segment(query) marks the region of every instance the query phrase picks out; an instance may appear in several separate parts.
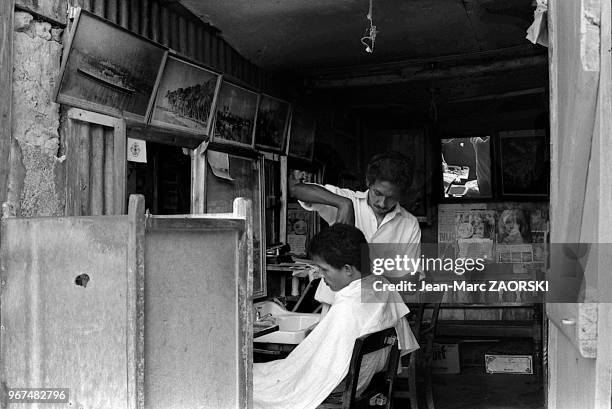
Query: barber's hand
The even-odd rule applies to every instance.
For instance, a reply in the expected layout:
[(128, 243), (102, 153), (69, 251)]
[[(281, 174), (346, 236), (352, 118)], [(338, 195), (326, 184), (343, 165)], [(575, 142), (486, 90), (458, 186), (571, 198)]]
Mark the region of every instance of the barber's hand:
[(335, 223), (341, 223), (348, 224), (354, 226), (355, 224), (355, 214), (353, 205), (351, 199), (346, 199), (338, 208), (336, 220)]

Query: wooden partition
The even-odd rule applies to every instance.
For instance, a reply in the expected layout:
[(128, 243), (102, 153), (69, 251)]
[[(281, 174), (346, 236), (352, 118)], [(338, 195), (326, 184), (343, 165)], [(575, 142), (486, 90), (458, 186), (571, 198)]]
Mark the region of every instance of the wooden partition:
[[(233, 213), (192, 216), (145, 216), (143, 197), (131, 196), (128, 215), (51, 218), (5, 218), (1, 225), (1, 269), (0, 408), (13, 407), (7, 400), (7, 388), (69, 388), (69, 405), (74, 408), (118, 409), (215, 407), (222, 408), (250, 408), (252, 345), (252, 234), (250, 201), (235, 199)], [(23, 403), (19, 407), (32, 408), (38, 405)]]
[(249, 358), (252, 345), (251, 325), (247, 325), (252, 308), (247, 308), (252, 290), (252, 280), (247, 280), (247, 247), (244, 220), (213, 215), (187, 219), (153, 216), (147, 220), (145, 239), (145, 337), (145, 408), (150, 409), (183, 408), (246, 408), (250, 383)]

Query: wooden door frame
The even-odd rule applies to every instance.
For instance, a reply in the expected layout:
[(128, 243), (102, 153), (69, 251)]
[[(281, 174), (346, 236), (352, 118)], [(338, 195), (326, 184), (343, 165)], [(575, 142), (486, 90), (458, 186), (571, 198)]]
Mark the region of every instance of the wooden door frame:
[[(549, 326), (548, 350), (550, 359), (546, 384), (546, 408), (568, 408), (567, 389), (578, 390), (584, 394), (585, 408), (608, 409), (612, 407), (612, 326), (612, 275), (609, 270), (612, 260), (612, 198), (612, 165), (608, 159), (612, 152), (612, 8), (610, 0), (582, 0), (575, 22), (580, 50), (572, 50), (579, 56), (581, 65), (578, 69), (597, 73), (597, 80), (588, 79), (591, 90), (596, 89), (596, 104), (593, 111), (581, 109), (574, 113), (576, 121), (586, 121), (594, 113), (592, 135), (583, 135), (569, 131), (560, 129), (559, 110), (563, 110), (559, 100), (559, 86), (566, 88), (566, 92), (572, 92), (568, 84), (558, 83), (559, 57), (559, 47), (566, 46), (558, 35), (562, 18), (558, 14), (559, 3), (566, 0), (551, 0), (549, 4), (548, 26), (550, 43), (549, 52), (551, 135), (551, 242), (593, 242), (585, 273), (598, 290), (593, 303), (581, 303), (574, 307), (575, 316), (571, 315), (573, 309), (553, 304), (549, 316), (552, 322)], [(581, 362), (576, 385), (562, 385), (572, 365), (563, 360), (574, 360)], [(570, 161), (566, 150), (576, 145), (589, 150), (580, 161)], [(581, 194), (570, 189), (583, 177), (587, 181)], [(583, 109), (578, 96), (570, 94), (569, 101)], [(559, 175), (563, 165), (572, 167), (566, 170), (567, 179)], [(580, 335), (592, 331), (592, 336), (587, 339)], [(565, 150), (565, 157), (560, 157), (560, 144)], [(588, 144), (580, 146), (581, 136)], [(571, 187), (564, 191), (561, 184)]]
[(13, 57), (14, 2), (14, 0), (4, 0), (0, 2), (0, 101), (3, 101), (0, 105), (0, 204), (4, 203), (7, 198), (8, 185), (10, 165), (10, 153), (12, 137), (12, 119)]

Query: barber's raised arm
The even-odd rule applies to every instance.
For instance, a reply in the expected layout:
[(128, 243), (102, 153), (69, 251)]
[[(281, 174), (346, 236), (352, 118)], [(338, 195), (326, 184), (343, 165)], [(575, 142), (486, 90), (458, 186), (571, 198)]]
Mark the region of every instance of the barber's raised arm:
[(353, 225), (355, 224), (355, 218), (353, 204), (351, 199), (334, 193), (319, 185), (292, 181), (290, 177), (288, 185), (289, 194), (294, 198), (306, 203), (319, 204), (331, 206), (337, 209), (337, 211), (334, 223), (343, 223)]

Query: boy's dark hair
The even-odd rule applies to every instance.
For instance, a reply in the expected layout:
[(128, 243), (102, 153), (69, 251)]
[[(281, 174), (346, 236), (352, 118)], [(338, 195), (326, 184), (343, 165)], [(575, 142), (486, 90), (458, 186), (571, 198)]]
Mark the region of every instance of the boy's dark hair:
[(366, 175), (368, 183), (374, 183), (377, 181), (386, 181), (392, 183), (400, 188), (403, 194), (412, 186), (412, 168), (407, 158), (401, 153), (394, 151), (390, 151), (382, 154), (375, 155), (368, 164)]
[(361, 272), (362, 276), (368, 275), (370, 270), (370, 264), (368, 246), (367, 240), (361, 231), (355, 227), (347, 224), (337, 223), (323, 230), (312, 238), (309, 248), (310, 257), (318, 256), (331, 266), (337, 269), (339, 269), (346, 265), (354, 266)]

